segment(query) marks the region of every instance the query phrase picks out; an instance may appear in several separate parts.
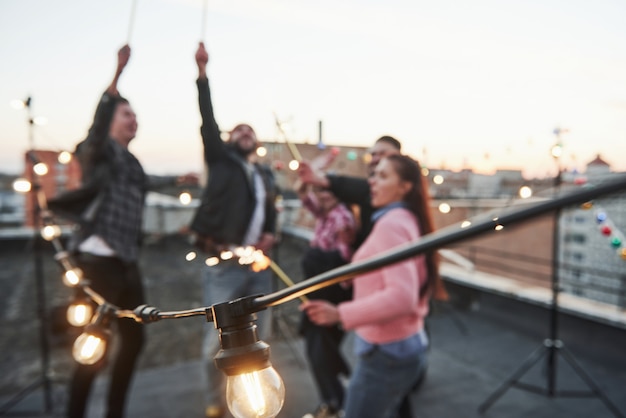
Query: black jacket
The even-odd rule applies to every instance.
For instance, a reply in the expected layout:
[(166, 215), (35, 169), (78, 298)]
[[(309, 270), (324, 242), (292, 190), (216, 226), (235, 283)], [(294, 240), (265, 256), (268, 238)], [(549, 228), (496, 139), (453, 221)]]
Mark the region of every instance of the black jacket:
[(368, 235), (372, 227), (371, 217), (375, 209), (371, 206), (370, 194), (370, 190), (367, 178), (352, 177), (350, 176), (328, 175), (327, 178), (330, 184), (330, 189), (337, 198), (349, 206), (356, 205), (359, 207), (359, 215), (360, 227), (353, 247), (358, 248)]
[[(202, 196), (200, 205), (191, 224), (191, 230), (203, 236), (211, 238), (215, 243), (224, 244), (241, 245), (252, 217), (256, 202), (252, 173), (246, 162), (231, 145), (223, 142), (220, 135), (220, 131), (214, 117), (209, 88), (208, 79), (198, 79), (199, 103), (202, 120), (201, 132), (204, 146), (204, 157), (208, 170), (208, 180)], [(261, 175), (266, 188), (265, 217), (262, 232), (275, 233), (277, 215), (275, 201), (278, 192), (273, 174), (270, 168), (259, 164), (254, 165)]]

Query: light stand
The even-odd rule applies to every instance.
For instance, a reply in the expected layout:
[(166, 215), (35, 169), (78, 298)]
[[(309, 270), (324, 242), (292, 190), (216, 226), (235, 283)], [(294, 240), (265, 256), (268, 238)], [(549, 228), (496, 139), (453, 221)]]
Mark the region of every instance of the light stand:
[[(617, 418), (625, 418), (619, 410), (606, 396), (597, 385), (578, 363), (559, 338), (559, 327), (558, 296), (560, 291), (559, 278), (559, 254), (560, 232), (559, 226), (561, 211), (561, 206), (555, 210), (553, 225), (552, 260), (552, 276), (551, 281), (552, 297), (549, 315), (549, 337), (544, 340), (541, 346), (536, 349), (509, 378), (481, 404), (478, 409), (481, 414), (486, 412), (488, 408), (512, 386), (535, 393), (545, 395), (551, 398), (558, 397), (598, 397)], [(556, 386), (557, 376), (557, 358), (560, 353), (572, 368), (592, 391), (557, 390)], [(543, 356), (546, 356), (546, 366), (547, 370), (546, 387), (540, 387), (519, 381)], [(555, 195), (559, 192), (562, 181), (562, 175), (560, 165), (554, 183)], [(553, 155), (557, 161), (560, 154), (556, 155), (554, 148)], [(560, 142), (555, 147), (560, 149)]]
[[(41, 374), (40, 378), (27, 386), (11, 399), (0, 407), (0, 415), (4, 415), (23, 399), (38, 388), (43, 386), (43, 414), (50, 414), (53, 408), (52, 399), (52, 380), (49, 372), (50, 360), (50, 348), (48, 335), (49, 325), (46, 306), (44, 273), (43, 271), (42, 238), (40, 234), (41, 220), (41, 208), (38, 197), (41, 187), (37, 174), (31, 171), (31, 187), (30, 196), (32, 200), (33, 214), (33, 259), (37, 309), (37, 315), (39, 322), (39, 331)], [(27, 153), (33, 165), (37, 164), (33, 149)], [(30, 136), (32, 145), (32, 131), (33, 119), (29, 116)], [(26, 105), (30, 110), (30, 98), (26, 101)]]

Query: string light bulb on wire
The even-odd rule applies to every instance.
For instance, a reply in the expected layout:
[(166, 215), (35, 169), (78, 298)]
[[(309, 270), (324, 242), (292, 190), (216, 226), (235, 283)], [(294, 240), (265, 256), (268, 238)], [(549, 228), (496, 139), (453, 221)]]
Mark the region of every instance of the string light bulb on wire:
[(255, 313), (247, 313), (251, 311), (245, 305), (255, 297), (247, 297), (235, 301), (212, 305), (211, 310), (214, 323), (220, 334), (221, 347), (214, 359), (216, 367), (226, 373), (226, 398), (229, 409), (236, 418), (246, 418), (250, 417), (267, 418), (275, 417), (282, 408), (285, 394), (285, 388), (281, 377), (272, 366), (269, 360), (269, 345), (258, 339)]
[(113, 308), (109, 304), (104, 304), (99, 306), (94, 316), (91, 321), (85, 328), (83, 333), (75, 340), (72, 352), (75, 360), (81, 364), (86, 365), (92, 365), (98, 362), (104, 357), (106, 350), (108, 341), (110, 337), (110, 332), (108, 325), (110, 321), (110, 317), (113, 313)]

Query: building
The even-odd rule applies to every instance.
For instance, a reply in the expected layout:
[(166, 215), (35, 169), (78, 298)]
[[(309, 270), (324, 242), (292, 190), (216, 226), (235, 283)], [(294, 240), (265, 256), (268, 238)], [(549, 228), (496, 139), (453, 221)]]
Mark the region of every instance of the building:
[[(560, 221), (560, 246), (559, 251), (561, 284), (565, 292), (617, 306), (626, 308), (626, 238), (623, 231), (626, 231), (626, 192), (605, 197), (578, 207), (567, 208), (562, 214)], [(611, 173), (609, 165), (598, 156), (588, 164), (585, 173), (574, 177), (572, 187), (583, 187), (606, 179)]]

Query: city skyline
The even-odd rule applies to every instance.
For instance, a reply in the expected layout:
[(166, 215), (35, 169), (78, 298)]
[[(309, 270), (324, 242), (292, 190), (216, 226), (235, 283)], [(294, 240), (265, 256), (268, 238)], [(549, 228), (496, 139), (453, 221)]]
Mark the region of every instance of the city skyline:
[(324, 142), (332, 145), (369, 146), (379, 135), (390, 134), (401, 140), (405, 151), (429, 166), (457, 170), (467, 168), (486, 173), (499, 169), (519, 169), (528, 177), (548, 177), (557, 170), (549, 149), (559, 140), (563, 143), (562, 167), (580, 170), (598, 154), (616, 171), (626, 171), (626, 31), (620, 19), (626, 14), (626, 4), (607, 0), (587, 4), (554, 0), (505, 5), (487, 0), (473, 2), (445, 1), (427, 5), (398, 0), (382, 3), (371, 1), (317, 2), (196, 0), (28, 1), (9, 0), (0, 4), (0, 55), (5, 63), (0, 70), (5, 85), (0, 94), (0, 163), (3, 171), (19, 171), (30, 142), (26, 112), (9, 107), (11, 100), (32, 98), (31, 114), (47, 118), (47, 125), (34, 127), (35, 148), (70, 150), (87, 133), (98, 98), (112, 77), (118, 48), (128, 41), (132, 49), (131, 61), (120, 82), (120, 93), (129, 98), (138, 115), (139, 132), (131, 147), (148, 172), (159, 174), (203, 170), (193, 55), (199, 40), (205, 40), (210, 56), (208, 69), (218, 124), (224, 131), (242, 121), (251, 123), (261, 140), (276, 141), (279, 137), (275, 117), (284, 123), (289, 138), (296, 143), (317, 143), (320, 120)]

